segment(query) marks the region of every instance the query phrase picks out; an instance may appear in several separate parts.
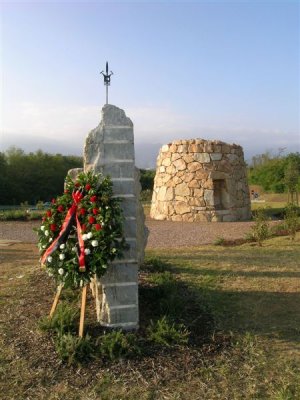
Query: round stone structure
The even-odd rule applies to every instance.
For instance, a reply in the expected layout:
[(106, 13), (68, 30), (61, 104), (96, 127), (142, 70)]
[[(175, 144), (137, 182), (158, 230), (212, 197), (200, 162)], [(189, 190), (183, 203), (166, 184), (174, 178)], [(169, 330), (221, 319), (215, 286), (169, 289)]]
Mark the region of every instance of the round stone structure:
[(158, 220), (185, 221), (191, 222), (198, 221), (226, 222), (247, 220), (251, 218), (250, 198), (245, 161), (242, 147), (236, 144), (229, 144), (216, 140), (193, 139), (189, 140), (178, 140), (161, 147), (157, 160), (157, 166), (150, 214), (151, 218)]

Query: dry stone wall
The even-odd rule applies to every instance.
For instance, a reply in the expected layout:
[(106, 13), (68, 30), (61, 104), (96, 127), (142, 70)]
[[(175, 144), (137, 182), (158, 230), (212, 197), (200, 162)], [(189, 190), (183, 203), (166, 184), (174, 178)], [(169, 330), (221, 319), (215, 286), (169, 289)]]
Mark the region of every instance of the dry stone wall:
[(163, 146), (160, 150), (157, 160), (157, 164), (150, 216), (158, 220), (185, 221), (236, 221), (250, 219), (251, 215), (249, 190), (242, 146), (234, 144), (229, 144), (219, 141), (211, 141), (199, 139), (179, 140)]

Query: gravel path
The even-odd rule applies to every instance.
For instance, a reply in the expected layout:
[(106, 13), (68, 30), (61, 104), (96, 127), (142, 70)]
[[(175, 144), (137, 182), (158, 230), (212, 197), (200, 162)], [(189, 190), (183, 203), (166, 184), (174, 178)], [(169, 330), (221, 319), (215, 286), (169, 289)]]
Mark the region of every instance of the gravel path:
[[(195, 223), (181, 222), (160, 221), (152, 220), (147, 218), (146, 224), (149, 230), (149, 235), (147, 248), (168, 248), (187, 247), (213, 243), (219, 237), (229, 240), (244, 238), (246, 233), (250, 231), (253, 222), (237, 222), (209, 223), (199, 222)], [(26, 222), (14, 221), (12, 222), (0, 222), (0, 239), (5, 239), (18, 240), (29, 243), (37, 243), (37, 236), (32, 228), (40, 226), (40, 221), (34, 221)]]

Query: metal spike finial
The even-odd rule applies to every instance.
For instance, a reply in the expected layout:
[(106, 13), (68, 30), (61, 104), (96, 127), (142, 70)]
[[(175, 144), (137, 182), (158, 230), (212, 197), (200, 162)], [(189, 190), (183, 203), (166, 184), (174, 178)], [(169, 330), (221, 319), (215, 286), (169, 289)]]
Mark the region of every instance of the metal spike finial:
[(108, 62), (106, 62), (106, 73), (103, 72), (105, 71), (101, 71), (100, 74), (102, 74), (104, 78), (104, 84), (106, 87), (106, 104), (108, 104), (108, 86), (110, 86), (111, 75), (113, 75), (113, 73), (111, 70), (109, 75), (109, 73)]

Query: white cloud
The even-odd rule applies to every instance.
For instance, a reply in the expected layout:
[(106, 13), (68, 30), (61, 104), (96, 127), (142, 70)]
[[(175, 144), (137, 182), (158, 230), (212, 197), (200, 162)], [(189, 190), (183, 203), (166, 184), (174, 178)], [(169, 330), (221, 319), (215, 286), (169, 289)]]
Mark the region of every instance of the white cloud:
[[(200, 116), (178, 112), (167, 105), (157, 106), (133, 107), (126, 108), (126, 114), (134, 121), (135, 139), (136, 144), (151, 143), (167, 143), (177, 139), (203, 138), (208, 139), (218, 139), (231, 143), (235, 142), (243, 146), (246, 154), (256, 154), (271, 148), (276, 150), (280, 147), (286, 147), (291, 151), (299, 151), (299, 145), (300, 141), (298, 133), (292, 132), (287, 132), (271, 127), (244, 126), (237, 121), (230, 124), (220, 120), (216, 123), (200, 120)], [(34, 137), (42, 150), (50, 151), (45, 143), (53, 142), (52, 152), (56, 145), (58, 151), (69, 148), (81, 155), (81, 153), (85, 138), (89, 131), (99, 124), (101, 116), (101, 106), (59, 105), (38, 104), (33, 102), (22, 102), (24, 103), (6, 105), (2, 111), (2, 127), (3, 143), (5, 147), (12, 144), (16, 144), (20, 147), (26, 148), (26, 141), (34, 144)], [(17, 143), (13, 142), (16, 137)]]

